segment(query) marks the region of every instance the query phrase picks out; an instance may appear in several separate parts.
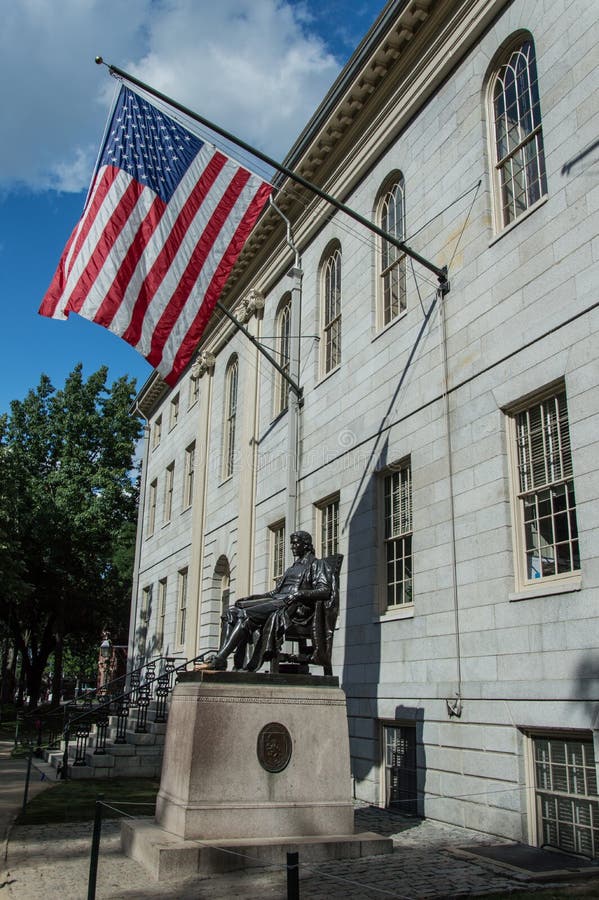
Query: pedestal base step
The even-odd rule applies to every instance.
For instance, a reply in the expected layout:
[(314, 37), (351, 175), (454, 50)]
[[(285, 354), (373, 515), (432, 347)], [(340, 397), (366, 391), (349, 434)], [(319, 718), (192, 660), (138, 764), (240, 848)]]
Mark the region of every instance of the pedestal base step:
[(208, 875), (259, 866), (286, 865), (286, 852), (298, 852), (300, 865), (304, 862), (318, 862), (346, 858), (354, 858), (391, 853), (393, 849), (392, 840), (370, 832), (347, 835), (230, 839), (219, 841), (184, 840), (164, 830), (153, 821), (132, 819), (124, 821), (121, 826), (121, 845), (124, 853), (138, 862), (158, 881), (183, 879), (198, 874)]

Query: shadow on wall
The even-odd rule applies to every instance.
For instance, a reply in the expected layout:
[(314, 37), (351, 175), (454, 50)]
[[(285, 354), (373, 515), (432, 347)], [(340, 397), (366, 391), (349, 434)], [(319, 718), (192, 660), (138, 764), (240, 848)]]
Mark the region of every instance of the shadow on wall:
[(587, 712), (589, 725), (594, 730), (599, 730), (599, 678), (599, 650), (593, 654), (588, 653), (578, 665), (573, 686), (573, 700), (583, 703)]
[(373, 795), (366, 784), (378, 769), (379, 749), (378, 745), (377, 696), (380, 673), (380, 625), (375, 623), (376, 544), (373, 539), (376, 523), (376, 479), (372, 473), (364, 484), (362, 494), (354, 509), (348, 528), (347, 555), (347, 584), (345, 596), (345, 649), (341, 683), (347, 699), (352, 773), (355, 784), (355, 796), (360, 799), (371, 799)]
[(381, 421), (356, 489), (345, 526), (348, 532), (347, 551), (347, 585), (345, 601), (345, 652), (341, 682), (347, 698), (350, 734), (350, 749), (356, 797), (362, 799), (380, 798), (379, 774), (382, 758), (381, 737), (377, 697), (381, 675), (381, 624), (379, 620), (380, 600), (377, 594), (383, 575), (380, 571), (379, 552), (383, 547), (378, 510), (378, 474), (397, 461), (389, 456), (389, 431), (392, 415), (397, 414), (402, 390), (407, 384), (413, 365), (437, 307), (436, 294), (423, 316), (404, 366), (398, 374), (397, 383)]

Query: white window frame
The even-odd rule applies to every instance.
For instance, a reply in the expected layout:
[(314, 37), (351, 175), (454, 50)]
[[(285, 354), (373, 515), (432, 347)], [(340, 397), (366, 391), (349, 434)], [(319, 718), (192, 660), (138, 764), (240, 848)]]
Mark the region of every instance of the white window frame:
[(340, 244), (336, 241), (325, 254), (321, 263), (320, 272), (321, 322), (321, 377), (323, 378), (337, 369), (341, 364), (342, 346), (341, 342), (342, 312), (342, 253)]
[(158, 584), (157, 611), (157, 618), (156, 639), (157, 649), (162, 650), (164, 643), (166, 614), (167, 594), (167, 588), (168, 582), (167, 577), (159, 579)]
[(229, 361), (225, 375), (225, 402), (223, 428), (223, 445), (222, 476), (225, 481), (234, 474), (235, 450), (235, 443), (237, 419), (239, 372), (238, 356), (233, 356)]
[(178, 647), (184, 647), (186, 638), (187, 616), (188, 584), (188, 567), (184, 567), (178, 571), (177, 588), (177, 623), (176, 642)]
[(270, 578), (275, 587), (285, 571), (286, 543), (286, 529), (285, 520), (283, 519), (269, 525), (269, 566)]
[(198, 372), (193, 372), (192, 370), (189, 379), (188, 409), (190, 409), (199, 401), (200, 381), (200, 376)]
[(169, 430), (175, 428), (178, 423), (180, 412), (180, 396), (178, 392), (172, 399), (170, 404), (169, 419)]
[(154, 478), (149, 484), (148, 493), (148, 514), (147, 537), (150, 538), (154, 534), (156, 526), (157, 498), (158, 500), (158, 479)]
[(140, 605), (139, 617), (140, 623), (147, 626), (150, 617), (153, 591), (153, 585), (148, 583), (142, 590), (141, 607)]
[[(520, 219), (547, 195), (547, 179), (543, 139), (540, 99), (534, 42), (531, 35), (522, 33), (503, 52), (489, 80), (487, 101), (491, 158), (493, 162), (493, 194), (496, 232), (500, 233)], [(525, 83), (524, 91), (514, 96), (509, 87), (518, 65), (526, 60), (521, 81)], [(514, 118), (507, 115), (507, 108), (517, 110)]]
[(163, 527), (171, 522), (173, 514), (174, 482), (175, 484), (175, 462), (173, 460), (165, 469), (164, 511), (163, 518)]
[(195, 460), (196, 442), (194, 440), (185, 450), (184, 488), (183, 495), (183, 511), (191, 507), (193, 500), (193, 496), (195, 473)]
[[(592, 731), (580, 731), (565, 729), (527, 729), (523, 736), (525, 742), (524, 747), (527, 806), (528, 830), (528, 840), (531, 846), (544, 846), (542, 826), (543, 813), (542, 802), (543, 795), (553, 796), (565, 804), (566, 810), (568, 803), (574, 802), (599, 804), (599, 795), (588, 791), (589, 786), (594, 787), (597, 792), (598, 768), (596, 757), (596, 745), (594, 744)], [(536, 741), (561, 742), (580, 742), (591, 746), (594, 759), (594, 769), (587, 766), (585, 772), (579, 773), (585, 790), (573, 792), (568, 790), (562, 791), (555, 789), (554, 785), (541, 785), (537, 779), (537, 761), (535, 757), (535, 745)], [(573, 852), (562, 846), (554, 848), (561, 852)], [(595, 838), (595, 851), (599, 853), (599, 840)], [(571, 783), (571, 772), (567, 783)], [(574, 826), (581, 824), (577, 822), (572, 822)], [(575, 781), (579, 780), (575, 772)], [(550, 770), (552, 764), (547, 762)], [(589, 785), (589, 774), (592, 783)], [(571, 763), (567, 767), (573, 769)]]
[[(380, 237), (377, 241), (377, 259), (378, 281), (377, 299), (378, 329), (383, 330), (407, 312), (407, 285), (406, 272), (407, 256), (392, 244)], [(405, 241), (405, 185), (402, 173), (396, 172), (387, 181), (378, 201), (376, 215), (379, 226), (394, 237), (401, 241)], [(397, 308), (388, 298), (397, 292)]]
[(315, 504), (316, 520), (317, 552), (321, 558), (337, 555), (339, 551), (339, 516), (340, 496), (338, 492), (320, 501)]
[[(509, 449), (512, 527), (514, 550), (516, 593), (509, 599), (524, 599), (527, 595), (562, 589), (579, 589), (581, 580), (581, 573), (569, 421), (565, 385), (560, 382), (530, 397), (506, 411)], [(552, 523), (551, 528), (555, 538), (555, 527), (563, 523), (566, 515), (571, 541), (569, 556), (572, 567), (568, 570), (543, 573), (542, 546), (546, 547), (546, 561), (554, 560), (555, 569), (559, 564), (558, 548), (564, 548), (567, 542), (557, 540), (551, 545), (545, 541), (542, 530), (534, 523)], [(536, 433), (530, 427), (531, 416), (537, 409), (543, 421), (543, 465), (547, 477), (544, 482), (539, 474), (541, 466), (530, 441)], [(556, 413), (559, 408), (563, 424), (556, 429)], [(535, 533), (537, 537), (537, 554), (532, 553)], [(526, 519), (526, 509), (533, 511), (537, 514)], [(560, 495), (564, 497), (565, 509), (560, 508)], [(527, 564), (527, 539), (529, 546), (530, 565)], [(532, 457), (536, 463), (533, 470), (529, 464)]]
[[(290, 363), (291, 335), (290, 331), (291, 321), (291, 294), (287, 293), (282, 299), (277, 312), (276, 321), (277, 361), (283, 370), (289, 375)], [(276, 372), (274, 395), (274, 405), (273, 412), (275, 417), (283, 413), (288, 407), (289, 384), (280, 372)]]
[(162, 413), (156, 417), (153, 425), (152, 434), (152, 450), (156, 449), (160, 444), (161, 440), (162, 428)]
[[(383, 471), (380, 483), (381, 515), (381, 585), (379, 609), (381, 615), (413, 615), (414, 603), (413, 507), (411, 459), (408, 457)], [(389, 565), (394, 563), (394, 576), (397, 575), (397, 563), (401, 568), (403, 577), (389, 582)], [(393, 503), (394, 484), (398, 486), (400, 491), (400, 505), (399, 510)], [(405, 598), (399, 602), (389, 602), (390, 589), (396, 598), (401, 592)], [(399, 585), (404, 585), (400, 592)], [(402, 495), (404, 501), (402, 509)]]

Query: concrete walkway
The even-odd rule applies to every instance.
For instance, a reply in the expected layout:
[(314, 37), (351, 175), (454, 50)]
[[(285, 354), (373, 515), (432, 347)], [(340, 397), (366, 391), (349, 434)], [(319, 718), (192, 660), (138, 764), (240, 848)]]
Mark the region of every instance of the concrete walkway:
[[(356, 828), (361, 831), (376, 831), (393, 837), (395, 850), (392, 855), (303, 866), (300, 858), (300, 887), (302, 900), (368, 900), (466, 897), (494, 892), (507, 897), (515, 890), (536, 891), (541, 886), (531, 882), (523, 875), (485, 861), (461, 857), (453, 852), (457, 848), (474, 848), (478, 845), (493, 843), (487, 835), (430, 821), (412, 820), (368, 807), (355, 810)], [(0, 826), (3, 830), (3, 873), (0, 879), (0, 900), (80, 900), (87, 897), (92, 824), (84, 823), (43, 826), (10, 826), (22, 805), (26, 761), (8, 759), (11, 745), (0, 744)], [(248, 900), (286, 897), (286, 874), (283, 868), (258, 869), (207, 878), (197, 877), (169, 884), (152, 882), (145, 870), (120, 853), (120, 826), (118, 821), (107, 819), (103, 824), (96, 896), (100, 900), (150, 900), (155, 897), (170, 900)], [(40, 780), (38, 774), (32, 778), (30, 796), (45, 788), (49, 782)], [(572, 887), (563, 897), (578, 895), (578, 888)], [(599, 897), (599, 889), (588, 896)]]

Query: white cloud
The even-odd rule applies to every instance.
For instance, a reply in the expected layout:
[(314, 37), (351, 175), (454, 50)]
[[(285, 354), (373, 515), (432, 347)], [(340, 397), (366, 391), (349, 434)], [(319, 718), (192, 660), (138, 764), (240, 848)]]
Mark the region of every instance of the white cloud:
[(101, 71), (92, 63), (96, 54), (127, 70), (276, 157), (283, 157), (339, 71), (339, 63), (321, 36), (310, 30), (309, 8), (292, 0), (130, 0), (33, 0), (22, 0), (6, 6), (0, 37), (0, 99), (3, 110), (3, 139), (0, 145), (0, 186), (5, 190), (20, 184), (34, 190), (80, 191), (86, 188), (102, 133), (112, 86), (105, 69)]

